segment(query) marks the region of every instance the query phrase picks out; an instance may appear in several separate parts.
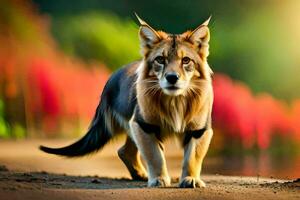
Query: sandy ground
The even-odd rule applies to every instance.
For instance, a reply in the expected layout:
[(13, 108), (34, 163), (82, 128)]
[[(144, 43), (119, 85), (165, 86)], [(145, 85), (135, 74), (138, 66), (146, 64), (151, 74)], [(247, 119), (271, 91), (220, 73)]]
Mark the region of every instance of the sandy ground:
[(38, 141), (20, 141), (16, 142), (8, 141), (0, 141), (0, 200), (9, 199), (59, 199), (68, 200), (87, 199), (91, 200), (96, 199), (170, 199), (174, 200), (181, 199), (261, 199), (300, 199), (300, 180), (279, 180), (267, 178), (255, 177), (240, 177), (216, 175), (203, 175), (203, 179), (207, 184), (207, 188), (189, 189), (181, 189), (177, 187), (180, 170), (180, 163), (177, 156), (182, 154), (170, 144), (167, 153), (168, 166), (172, 179), (172, 187), (166, 188), (146, 188), (147, 183), (143, 182), (131, 181), (125, 168), (121, 162), (117, 159), (116, 152), (117, 147), (121, 145), (119, 142), (112, 144), (96, 155), (78, 159), (66, 159), (42, 153), (37, 150), (38, 144), (42, 144), (54, 146), (61, 146), (69, 143), (69, 141), (54, 140), (50, 141)]

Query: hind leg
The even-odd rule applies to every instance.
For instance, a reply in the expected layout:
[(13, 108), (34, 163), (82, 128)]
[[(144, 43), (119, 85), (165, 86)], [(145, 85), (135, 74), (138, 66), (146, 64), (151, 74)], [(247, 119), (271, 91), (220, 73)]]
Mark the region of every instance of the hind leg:
[(133, 180), (147, 180), (147, 174), (145, 169), (141, 161), (140, 156), (140, 155), (136, 146), (129, 136), (128, 135), (125, 144), (118, 150), (118, 154), (120, 158), (123, 162), (129, 171), (131, 176)]

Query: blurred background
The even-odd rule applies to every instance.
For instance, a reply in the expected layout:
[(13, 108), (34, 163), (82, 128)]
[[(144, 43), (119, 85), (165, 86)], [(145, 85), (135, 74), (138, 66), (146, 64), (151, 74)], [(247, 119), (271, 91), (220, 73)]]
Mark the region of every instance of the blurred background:
[(244, 0), (212, 1), (182, 0), (165, 1), (127, 0), (114, 1), (108, 0), (79, 0), (75, 1), (65, 0), (52, 1), (42, 0), (0, 0), (0, 140), (30, 140), (36, 138), (52, 139), (59, 138), (77, 138), (83, 135), (87, 129), (99, 100), (104, 84), (112, 73), (123, 65), (141, 58), (139, 52), (138, 27), (134, 12), (155, 28), (174, 33), (181, 33), (188, 29), (194, 29), (212, 14), (212, 19), (210, 23), (211, 35), (209, 63), (215, 73), (214, 78), (215, 99), (213, 117), (213, 124), (215, 133), (209, 155), (218, 162), (211, 162), (213, 166), (205, 166), (206, 172), (240, 175), (261, 175), (287, 178), (300, 177), (300, 78), (300, 49), (298, 44), (300, 40), (300, 1), (294, 0)]

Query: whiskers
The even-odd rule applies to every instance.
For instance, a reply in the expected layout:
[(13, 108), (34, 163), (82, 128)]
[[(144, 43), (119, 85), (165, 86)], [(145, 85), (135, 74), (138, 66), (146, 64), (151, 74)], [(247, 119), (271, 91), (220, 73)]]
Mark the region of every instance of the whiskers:
[(210, 84), (210, 82), (206, 80), (200, 79), (202, 80), (196, 79), (195, 80), (191, 80), (191, 83), (190, 81), (189, 86), (186, 91), (186, 95), (191, 97), (194, 98), (203, 98), (207, 92), (207, 90)]
[(139, 84), (143, 84), (144, 86), (141, 91), (141, 94), (144, 95), (152, 95), (150, 96), (156, 95), (161, 96), (162, 92), (162, 91), (159, 84), (158, 80), (154, 79), (143, 79), (145, 80), (141, 80), (137, 83)]

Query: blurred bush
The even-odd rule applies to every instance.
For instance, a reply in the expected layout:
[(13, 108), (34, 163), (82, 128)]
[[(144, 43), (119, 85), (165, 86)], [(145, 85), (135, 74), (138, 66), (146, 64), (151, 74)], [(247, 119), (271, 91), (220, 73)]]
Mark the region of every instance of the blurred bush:
[[(286, 150), (290, 148), (282, 148), (282, 144), (290, 144), (290, 147), (296, 147), (300, 142), (300, 117), (299, 119), (300, 107), (299, 100), (295, 100), (289, 105), (284, 101), (273, 98), (272, 96), (266, 93), (261, 93), (255, 96), (246, 84), (231, 80), (228, 76), (221, 74), (216, 74), (214, 77), (214, 93), (215, 95), (213, 109), (213, 123), (216, 137), (220, 139), (223, 142), (217, 144), (216, 148), (232, 150), (239, 146), (243, 149), (266, 149), (272, 147), (276, 150)], [(300, 148), (291, 148), (291, 149), (299, 152)]]
[[(227, 16), (216, 18), (212, 25), (213, 30), (212, 35), (210, 63), (215, 71), (221, 72), (230, 75), (230, 77), (236, 80), (240, 80), (247, 84), (256, 93), (263, 92), (267, 92), (278, 98), (290, 101), (300, 97), (300, 91), (298, 88), (300, 81), (297, 74), (300, 73), (299, 63), (300, 49), (294, 42), (300, 40), (300, 33), (297, 22), (300, 18), (300, 14), (296, 10), (300, 8), (300, 1), (289, 0), (289, 1), (268, 3), (264, 2), (258, 3), (249, 7), (239, 18), (231, 19)], [(245, 9), (246, 5), (242, 5), (240, 9)]]
[(17, 122), (13, 124), (8, 124), (5, 119), (5, 115), (4, 110), (5, 106), (3, 100), (0, 99), (0, 138), (17, 138), (15, 139), (24, 138), (26, 135), (25, 130), (23, 126)]
[[(22, 1), (14, 1), (2, 0), (0, 4), (0, 44), (6, 44), (0, 46), (0, 137), (53, 137), (72, 136), (84, 134), (97, 106), (101, 92), (110, 73), (106, 66), (99, 63), (106, 63), (112, 71), (120, 66), (139, 58), (137, 27), (129, 20), (122, 20), (112, 14), (95, 12), (85, 12), (75, 16), (65, 16), (56, 17), (52, 24), (54, 33), (60, 42), (61, 47), (71, 55), (65, 55), (57, 46), (50, 33), (49, 24), (49, 18), (40, 16), (30, 3)], [(300, 101), (294, 98), (290, 103), (274, 98), (268, 93), (254, 93), (245, 83), (234, 81), (225, 74), (215, 73), (214, 82), (215, 99), (213, 117), (213, 123), (216, 134), (213, 145), (215, 149), (223, 150), (229, 147), (241, 147), (241, 150), (248, 149), (266, 149), (279, 144), (300, 144)], [(212, 47), (212, 60), (221, 60), (224, 65), (222, 69), (214, 66), (211, 68), (233, 73), (255, 83), (257, 77), (269, 79), (277, 78), (281, 71), (272, 70), (268, 67), (261, 69), (264, 65), (272, 65), (273, 62), (260, 61), (266, 56), (269, 60), (274, 57), (274, 62), (283, 63), (277, 60), (280, 51), (271, 49), (270, 53), (265, 45), (272, 45), (258, 39), (253, 45), (249, 37), (259, 38), (259, 33), (252, 27), (250, 22), (236, 25), (234, 30), (229, 29), (230, 24), (213, 22), (212, 27), (213, 36)], [(244, 57), (237, 52), (248, 52), (249, 57)], [(264, 24), (256, 18), (261, 29), (265, 29)], [(282, 81), (276, 87), (283, 87), (288, 81)], [(239, 63), (240, 67), (234, 69), (235, 62)], [(253, 69), (242, 67), (252, 65)], [(274, 40), (278, 36), (274, 36), (269, 33)], [(223, 40), (223, 46), (217, 43)], [(281, 54), (287, 55), (288, 51)], [(86, 61), (76, 58), (81, 57)], [(277, 44), (282, 45), (284, 41)]]
[(99, 96), (110, 72), (101, 64), (95, 62), (86, 64), (74, 58), (66, 56), (60, 51), (57, 48), (49, 33), (48, 22), (46, 18), (40, 18), (34, 10), (30, 3), (22, 1), (5, 1), (0, 1), (0, 43), (5, 45), (0, 45), (0, 85), (1, 113), (0, 117), (1, 125), (1, 137), (8, 137), (21, 138), (25, 136), (34, 137), (54, 137), (66, 135), (75, 135), (81, 133), (86, 129), (91, 117), (93, 116), (95, 108), (99, 100)]
[(4, 119), (4, 104), (2, 100), (0, 98), (0, 138), (8, 138), (10, 136), (9, 133), (7, 125)]
[(66, 16), (58, 20), (54, 20), (52, 27), (53, 32), (63, 50), (67, 53), (73, 56), (80, 57), (86, 61), (97, 60), (105, 63), (110, 69), (115, 70), (127, 63), (131, 62), (140, 58), (138, 38), (137, 32), (138, 28), (131, 20), (122, 20), (110, 13), (98, 12), (91, 12), (73, 16)]

